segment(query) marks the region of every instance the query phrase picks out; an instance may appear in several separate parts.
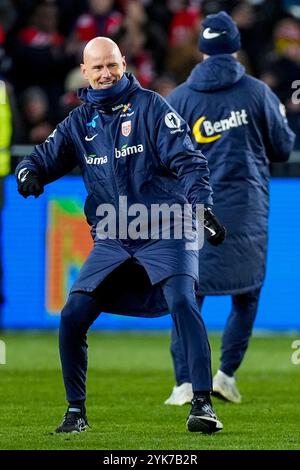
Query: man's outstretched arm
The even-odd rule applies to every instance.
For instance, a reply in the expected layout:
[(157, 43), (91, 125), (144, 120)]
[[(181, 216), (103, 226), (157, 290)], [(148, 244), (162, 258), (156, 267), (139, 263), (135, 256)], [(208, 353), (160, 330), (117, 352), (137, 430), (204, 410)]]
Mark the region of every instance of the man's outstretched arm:
[(211, 244), (216, 245), (221, 244), (224, 240), (226, 236), (226, 229), (218, 220), (211, 210), (213, 204), (212, 193), (212, 189), (209, 183), (209, 171), (207, 161), (201, 151), (195, 149), (191, 140), (189, 127), (183, 119), (163, 100), (160, 100), (160, 110), (158, 104), (154, 106), (156, 113), (159, 108), (159, 115), (157, 114), (155, 121), (157, 124), (156, 137), (156, 141), (160, 159), (164, 165), (177, 175), (183, 186), (186, 195), (189, 201), (195, 208), (197, 204), (201, 204), (205, 205), (204, 218), (205, 237)]
[(31, 155), (25, 157), (17, 166), (15, 173), (17, 179), (18, 189), (19, 193), (24, 197), (32, 195), (36, 197), (43, 193), (44, 185), (49, 183), (63, 176), (71, 171), (77, 164), (73, 143), (67, 132), (67, 119), (59, 124), (49, 137), (41, 145), (36, 145)]

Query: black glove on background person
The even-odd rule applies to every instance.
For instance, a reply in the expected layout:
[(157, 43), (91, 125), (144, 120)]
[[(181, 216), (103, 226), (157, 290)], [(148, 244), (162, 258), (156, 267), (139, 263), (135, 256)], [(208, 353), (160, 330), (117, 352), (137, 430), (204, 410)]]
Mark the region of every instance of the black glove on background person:
[(209, 208), (204, 208), (204, 224), (205, 236), (207, 240), (211, 245), (216, 246), (223, 243), (226, 237), (226, 229), (219, 221)]
[(37, 174), (33, 171), (25, 168), (19, 171), (17, 178), (18, 187), (18, 191), (25, 199), (32, 194), (36, 198), (41, 195), (44, 191), (44, 187), (39, 181)]

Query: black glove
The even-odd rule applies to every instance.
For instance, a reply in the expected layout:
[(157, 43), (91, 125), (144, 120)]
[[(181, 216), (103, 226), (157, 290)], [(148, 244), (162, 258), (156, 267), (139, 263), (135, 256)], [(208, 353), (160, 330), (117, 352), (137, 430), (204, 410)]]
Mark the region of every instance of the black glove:
[(226, 237), (226, 229), (219, 221), (209, 208), (204, 208), (204, 222), (205, 236), (208, 242), (214, 246), (222, 244)]
[(18, 191), (25, 199), (32, 194), (36, 198), (41, 195), (44, 191), (43, 185), (40, 182), (36, 173), (33, 171), (25, 168), (18, 173), (17, 181), (18, 185)]

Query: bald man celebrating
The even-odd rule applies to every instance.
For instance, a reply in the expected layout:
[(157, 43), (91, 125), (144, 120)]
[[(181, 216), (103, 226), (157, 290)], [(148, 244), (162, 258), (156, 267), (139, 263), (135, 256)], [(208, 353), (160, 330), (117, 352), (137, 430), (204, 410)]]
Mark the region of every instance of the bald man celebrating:
[[(90, 41), (85, 47), (81, 72), (90, 85), (78, 92), (83, 104), (71, 112), (49, 137), (18, 165), (16, 172), (19, 193), (24, 197), (41, 195), (45, 185), (63, 176), (76, 167), (80, 167), (88, 194), (85, 204), (85, 215), (91, 227), (94, 246), (70, 292), (69, 298), (61, 313), (59, 337), (60, 354), (68, 407), (61, 424), (55, 432), (83, 432), (88, 426), (85, 407), (86, 393), (87, 352), (86, 334), (89, 328), (102, 311), (112, 313), (145, 316), (158, 316), (171, 312), (177, 331), (182, 340), (189, 368), (194, 394), (191, 410), (187, 420), (188, 431), (210, 433), (221, 430), (223, 426), (213, 411), (210, 399), (211, 381), (210, 349), (203, 321), (198, 313), (194, 287), (198, 274), (198, 249), (187, 249), (187, 235), (174, 236), (174, 220), (169, 216), (169, 237), (164, 237), (165, 228), (158, 224), (147, 226), (152, 209), (164, 205), (164, 207), (203, 204), (208, 238), (214, 246), (224, 241), (225, 229), (210, 211), (212, 191), (208, 181), (209, 174), (205, 157), (192, 146), (187, 125), (175, 111), (156, 93), (143, 89), (133, 76), (125, 73), (126, 63), (117, 45), (111, 39), (98, 37)], [(131, 219), (137, 211), (144, 214), (137, 219)]]

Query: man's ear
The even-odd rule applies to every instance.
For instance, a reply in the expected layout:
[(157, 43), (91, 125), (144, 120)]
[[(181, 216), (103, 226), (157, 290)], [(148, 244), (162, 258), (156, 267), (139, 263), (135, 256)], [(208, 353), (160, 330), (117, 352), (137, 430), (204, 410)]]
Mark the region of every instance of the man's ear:
[(124, 68), (124, 73), (126, 71), (127, 65), (125, 58), (125, 56), (123, 56), (122, 59), (123, 66)]
[(80, 67), (81, 73), (85, 80), (88, 80), (87, 74), (86, 67), (84, 64), (80, 64)]

